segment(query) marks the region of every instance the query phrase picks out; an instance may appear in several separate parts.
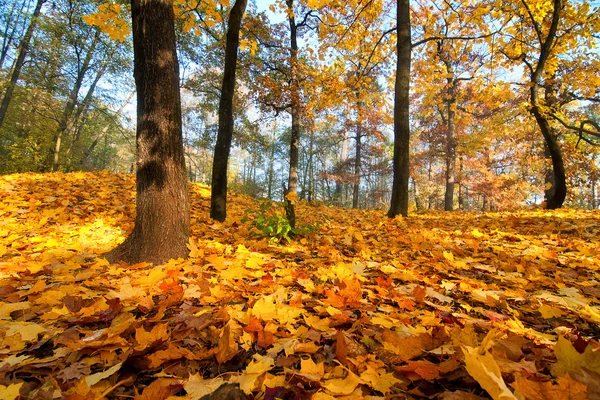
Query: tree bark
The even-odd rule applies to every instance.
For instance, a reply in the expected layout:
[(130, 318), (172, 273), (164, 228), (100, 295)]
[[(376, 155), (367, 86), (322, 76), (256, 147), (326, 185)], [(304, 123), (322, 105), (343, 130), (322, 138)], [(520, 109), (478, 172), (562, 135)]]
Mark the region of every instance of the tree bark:
[(397, 61), (394, 102), (394, 144), (393, 167), (393, 181), (390, 208), (387, 214), (391, 219), (399, 214), (406, 217), (408, 215), (409, 181), (409, 164), (410, 150), (409, 146), (410, 136), (409, 113), (409, 99), (411, 56), (411, 40), (410, 11), (409, 0), (397, 0)]
[(294, 203), (286, 197), (290, 194), (297, 195), (298, 173), (299, 150), (300, 132), (300, 98), (298, 78), (298, 57), (297, 28), (293, 11), (293, 0), (286, 0), (286, 4), (289, 12), (288, 20), (290, 29), (290, 66), (291, 70), (290, 85), (291, 115), (291, 132), (289, 157), (290, 161), (289, 170), (288, 183), (286, 191), (285, 206), (286, 216), (291, 227), (295, 229), (296, 219)]
[(36, 6), (33, 13), (27, 29), (24, 36), (19, 44), (18, 53), (13, 69), (10, 80), (7, 85), (4, 95), (0, 104), (0, 127), (2, 126), (17, 82), (19, 78), (29, 47), (30, 42), (33, 35), (42, 6), (46, 0), (37, 0)]
[(211, 202), (210, 217), (218, 221), (226, 220), (227, 198), (227, 181), (228, 163), (233, 133), (233, 99), (235, 91), (237, 59), (239, 44), (239, 35), (241, 23), (246, 6), (248, 0), (236, 0), (230, 12), (227, 30), (223, 80), (218, 113), (219, 117), (217, 138), (214, 152), (211, 187)]
[(190, 229), (190, 210), (181, 125), (181, 104), (179, 88), (179, 75), (174, 24), (173, 0), (131, 0), (134, 53), (134, 75), (137, 93), (136, 162), (136, 218), (133, 230), (125, 241), (106, 256), (111, 262), (121, 260), (128, 263), (149, 262), (160, 264), (172, 258), (187, 257), (189, 252), (187, 248)]

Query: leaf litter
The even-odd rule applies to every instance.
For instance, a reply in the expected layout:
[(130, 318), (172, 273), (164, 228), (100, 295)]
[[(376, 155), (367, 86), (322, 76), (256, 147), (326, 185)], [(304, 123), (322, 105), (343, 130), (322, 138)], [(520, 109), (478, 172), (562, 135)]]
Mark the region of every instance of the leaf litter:
[(259, 207), (251, 197), (231, 194), (226, 223), (209, 220), (210, 188), (192, 183), (192, 230), (189, 260), (171, 260), (164, 264), (111, 265), (99, 255), (118, 245), (132, 228), (135, 209), (134, 176), (100, 172), (96, 173), (19, 174), (0, 177), (0, 399), (37, 398), (95, 399), (132, 397), (136, 399), (211, 398), (223, 383), (236, 383), (248, 398), (273, 399), (435, 398), (440, 399), (600, 399), (600, 258), (600, 212), (579, 210), (416, 214), (407, 219), (387, 219), (381, 211), (344, 210), (319, 204), (298, 203), (299, 224), (318, 224), (316, 231), (296, 238), (290, 243), (274, 244), (242, 221), (245, 210)]

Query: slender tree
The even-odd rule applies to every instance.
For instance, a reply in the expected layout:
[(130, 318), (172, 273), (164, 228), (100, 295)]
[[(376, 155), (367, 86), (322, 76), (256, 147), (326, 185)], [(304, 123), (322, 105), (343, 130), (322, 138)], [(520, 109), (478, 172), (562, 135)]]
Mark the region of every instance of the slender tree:
[(300, 91), (298, 79), (298, 54), (297, 31), (298, 27), (294, 15), (294, 0), (286, 0), (286, 4), (288, 9), (288, 19), (290, 30), (290, 53), (289, 57), (290, 71), (290, 101), (291, 129), (289, 159), (289, 167), (288, 184), (286, 189), (285, 204), (286, 216), (291, 227), (295, 227), (296, 218), (293, 198), (297, 195), (300, 134)]
[(132, 0), (131, 5), (134, 53), (134, 76), (137, 90), (136, 165), (136, 218), (133, 230), (127, 239), (106, 256), (111, 261), (122, 260), (129, 263), (144, 262), (162, 263), (171, 258), (188, 257), (187, 245), (190, 228), (190, 210), (181, 125), (181, 104), (179, 88), (179, 73), (174, 24), (173, 0)]
[(219, 120), (217, 139), (214, 154), (212, 174), (212, 185), (210, 217), (216, 220), (224, 221), (226, 217), (227, 195), (227, 180), (228, 162), (233, 132), (233, 101), (236, 79), (236, 68), (239, 44), (239, 36), (242, 19), (246, 8), (247, 0), (237, 0), (230, 12), (226, 41), (223, 80), (218, 114)]
[(393, 166), (393, 181), (390, 207), (387, 216), (392, 218), (398, 215), (408, 216), (408, 201), (409, 193), (408, 189), (409, 175), (409, 144), (410, 140), (409, 107), (410, 72), (411, 60), (411, 33), (409, 0), (397, 0), (397, 62), (394, 101), (394, 143)]
[(0, 104), (0, 127), (2, 126), (16, 85), (18, 80), (29, 49), (29, 45), (38, 20), (39, 14), (40, 16), (42, 6), (46, 0), (37, 0), (36, 5), (27, 29), (18, 47), (18, 54), (16, 59), (14, 65), (10, 80), (7, 85), (4, 95)]

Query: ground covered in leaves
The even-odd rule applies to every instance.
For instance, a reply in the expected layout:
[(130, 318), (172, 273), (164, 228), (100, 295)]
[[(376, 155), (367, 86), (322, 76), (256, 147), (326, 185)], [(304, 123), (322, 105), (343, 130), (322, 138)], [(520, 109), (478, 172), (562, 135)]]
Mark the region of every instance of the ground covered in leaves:
[(227, 222), (220, 224), (209, 219), (209, 190), (203, 186), (192, 184), (192, 234), (189, 260), (172, 260), (164, 265), (111, 265), (98, 256), (122, 241), (134, 223), (134, 177), (127, 175), (74, 173), (70, 174), (23, 174), (0, 177), (0, 399), (203, 398), (225, 382), (236, 383), (249, 398), (268, 399), (394, 398), (399, 399), (600, 399), (600, 260), (600, 213), (577, 210), (500, 213), (441, 213), (389, 219), (380, 211), (342, 210), (321, 205), (298, 204), (299, 224), (318, 224), (317, 229), (290, 242), (275, 245), (252, 228), (253, 215), (244, 223), (245, 210), (260, 208), (254, 199), (232, 195)]

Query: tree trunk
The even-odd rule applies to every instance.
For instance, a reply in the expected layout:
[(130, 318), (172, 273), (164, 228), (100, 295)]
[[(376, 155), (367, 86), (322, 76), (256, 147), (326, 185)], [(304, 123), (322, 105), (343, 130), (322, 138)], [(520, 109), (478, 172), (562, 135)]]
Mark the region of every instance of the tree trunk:
[(336, 203), (338, 207), (344, 207), (343, 189), (345, 184), (344, 182), (346, 170), (346, 161), (348, 157), (348, 139), (345, 130), (343, 133), (344, 137), (342, 143), (340, 158), (339, 168), (336, 172), (337, 176), (334, 195)]
[(445, 61), (448, 75), (447, 82), (448, 87), (447, 91), (446, 106), (447, 123), (446, 130), (446, 157), (445, 186), (444, 207), (445, 211), (454, 211), (454, 196), (456, 169), (456, 137), (455, 118), (456, 96), (456, 80), (454, 79), (452, 66), (449, 61)]
[(273, 126), (273, 132), (271, 138), (271, 147), (269, 155), (268, 174), (268, 192), (267, 196), (271, 201), (273, 198), (273, 192), (274, 170), (275, 153), (276, 147), (276, 135), (275, 137), (276, 129), (276, 124), (274, 121)]
[(214, 152), (211, 187), (211, 202), (210, 217), (218, 221), (226, 220), (227, 197), (227, 180), (228, 164), (233, 132), (233, 99), (235, 91), (237, 59), (239, 43), (239, 34), (243, 15), (247, 4), (247, 0), (237, 0), (230, 12), (226, 41), (223, 81), (219, 106), (219, 118), (218, 133)]
[(411, 40), (410, 11), (409, 0), (397, 0), (397, 61), (394, 104), (394, 143), (393, 166), (393, 181), (390, 208), (387, 214), (391, 219), (399, 214), (406, 217), (408, 213), (408, 205), (409, 193), (408, 189), (410, 149), (409, 101), (411, 55)]
[[(106, 71), (112, 58), (116, 50), (116, 46), (98, 70), (83, 99), (75, 111), (71, 118), (71, 124), (73, 127), (74, 131), (72, 140), (68, 148), (65, 153), (68, 170), (72, 170), (73, 166), (72, 165), (73, 150), (80, 139), (94, 94), (96, 88), (100, 80)], [(106, 124), (106, 130), (107, 131), (110, 124)], [(123, 110), (119, 109), (119, 114)], [(103, 131), (106, 133), (104, 128)]]
[(17, 0), (13, 0), (9, 11), (6, 19), (7, 23), (2, 33), (2, 47), (0, 51), (0, 69), (2, 69), (6, 60), (9, 50), (11, 47), (16, 34), (17, 34), (17, 28), (19, 24), (19, 21), (24, 14), (24, 9), (27, 1), (21, 1), (20, 9), (17, 11)]
[(18, 53), (13, 69), (10, 80), (7, 85), (4, 95), (0, 104), (0, 127), (2, 126), (12, 97), (13, 92), (19, 78), (28, 50), (30, 42), (40, 14), (42, 5), (44, 4), (46, 0), (37, 0), (36, 6), (24, 36), (19, 44)]
[[(362, 108), (361, 101), (357, 101), (357, 110), (356, 133), (355, 141), (356, 146), (355, 151), (354, 176), (353, 193), (353, 197), (352, 208), (356, 209), (359, 208), (359, 195), (361, 174), (361, 164), (362, 160), (361, 157), (362, 145), (361, 141), (362, 137), (362, 113), (361, 115)], [(355, 94), (358, 99), (358, 93), (356, 90)]]
[[(546, 209), (558, 209), (562, 206), (566, 197), (566, 177), (562, 154), (557, 138), (553, 131), (547, 118), (540, 108), (539, 90), (546, 63), (551, 53), (555, 39), (561, 15), (562, 0), (554, 0), (554, 6), (551, 24), (546, 39), (540, 43), (541, 46), (537, 64), (530, 77), (531, 83), (530, 91), (531, 111), (540, 129), (552, 161), (552, 169), (554, 185), (551, 189), (545, 192), (550, 196), (546, 198)], [(532, 21), (533, 25), (538, 22)]]
[(288, 183), (286, 191), (285, 206), (286, 216), (291, 227), (295, 229), (296, 219), (294, 202), (288, 199), (288, 195), (297, 196), (298, 172), (299, 149), (300, 133), (300, 98), (298, 78), (298, 59), (297, 28), (293, 11), (293, 0), (286, 0), (289, 16), (288, 18), (290, 30), (290, 66), (291, 70), (290, 85), (291, 115), (291, 128), (290, 151), (289, 155), (290, 161)]
[[(49, 170), (53, 172), (57, 170), (59, 166), (59, 158), (62, 139), (69, 127), (69, 123), (72, 122), (71, 117), (75, 109), (84, 78), (89, 69), (97, 45), (100, 39), (101, 33), (100, 29), (96, 28), (94, 37), (81, 66), (78, 66), (77, 76), (69, 95), (58, 123), (58, 128), (54, 137), (54, 143), (55, 145), (50, 158), (50, 163)], [(95, 88), (94, 84), (91, 88)]]
[[(110, 128), (111, 124), (107, 123), (103, 128), (100, 133), (88, 148), (84, 150), (82, 157), (79, 163), (79, 169), (84, 169), (85, 166), (89, 158), (100, 141), (103, 139)], [(121, 113), (133, 97), (135, 95), (135, 91), (132, 91), (128, 97), (121, 105), (119, 109), (114, 113), (119, 116)]]
[(179, 87), (179, 73), (174, 25), (173, 0), (131, 0), (134, 53), (134, 75), (137, 93), (136, 162), (136, 218), (133, 231), (123, 243), (106, 256), (111, 261), (121, 260), (128, 263), (149, 262), (160, 264), (172, 258), (187, 257), (189, 252), (187, 248), (190, 228), (190, 210), (181, 125), (181, 105)]
[(361, 144), (362, 135), (360, 129), (357, 125), (356, 147), (354, 169), (353, 199), (352, 206), (355, 209), (359, 207), (359, 197), (360, 181), (361, 159), (361, 150), (362, 142)]

